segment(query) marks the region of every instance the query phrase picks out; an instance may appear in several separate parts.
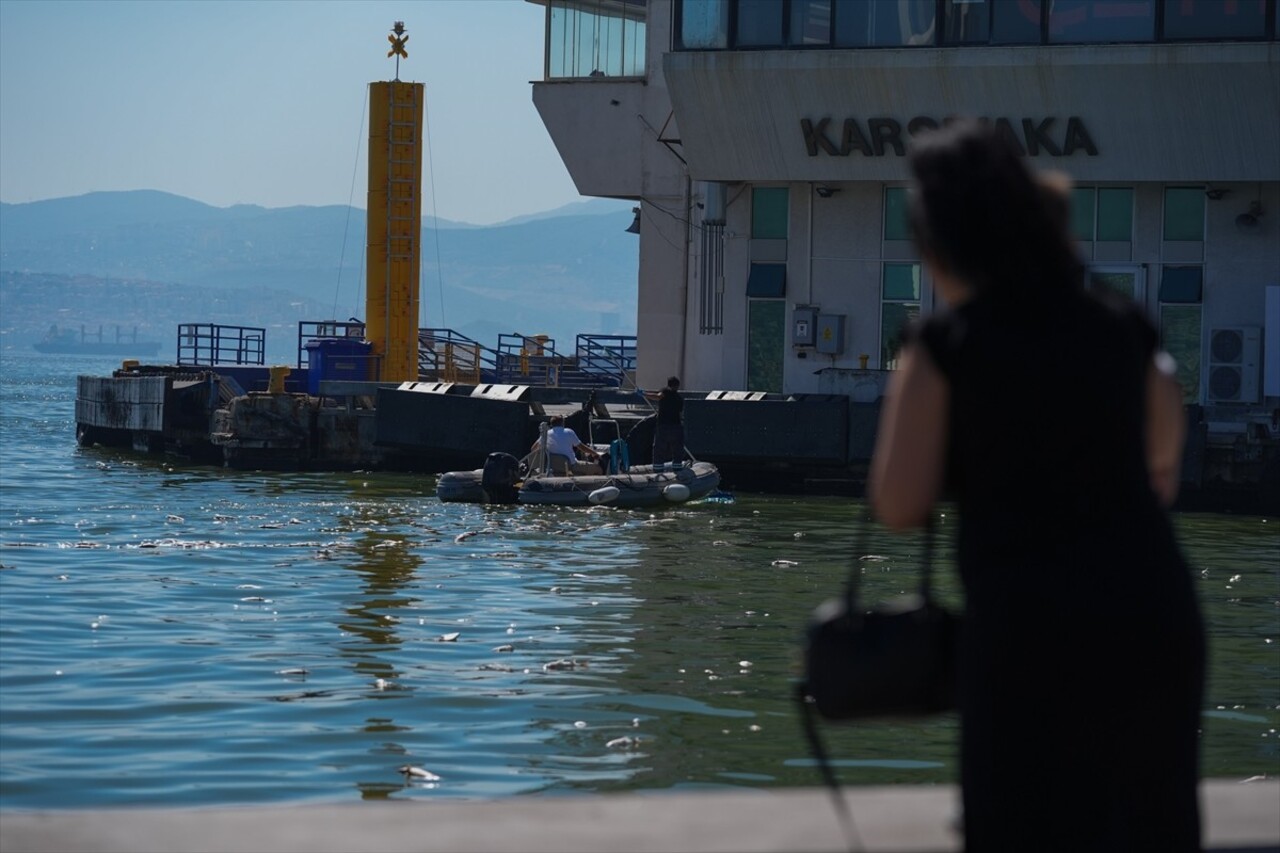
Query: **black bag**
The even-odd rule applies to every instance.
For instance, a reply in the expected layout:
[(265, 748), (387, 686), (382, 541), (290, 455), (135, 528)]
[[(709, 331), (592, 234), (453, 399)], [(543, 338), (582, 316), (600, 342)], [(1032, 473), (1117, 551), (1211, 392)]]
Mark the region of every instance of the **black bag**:
[(952, 710), (956, 704), (956, 651), (960, 620), (933, 599), (931, 586), (933, 532), (931, 522), (926, 532), (921, 581), (918, 594), (902, 596), (868, 611), (858, 597), (860, 570), (857, 555), (843, 596), (823, 603), (813, 614), (806, 636), (803, 680), (798, 691), (827, 721), (929, 715)]
[(859, 599), (860, 558), (867, 522), (859, 523), (852, 568), (842, 597), (825, 602), (815, 610), (807, 630), (804, 654), (804, 678), (795, 686), (801, 724), (852, 851), (864, 849), (847, 802), (840, 794), (839, 785), (817, 729), (815, 713), (830, 721), (876, 718), (925, 716), (952, 710), (956, 704), (956, 654), (960, 620), (932, 598), (933, 525), (931, 516), (926, 528), (919, 594), (901, 597), (866, 612)]

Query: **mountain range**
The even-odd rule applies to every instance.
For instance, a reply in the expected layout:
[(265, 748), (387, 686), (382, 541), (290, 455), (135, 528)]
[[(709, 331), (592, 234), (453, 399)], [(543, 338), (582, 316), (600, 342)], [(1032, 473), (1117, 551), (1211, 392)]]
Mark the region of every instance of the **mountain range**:
[[(346, 206), (267, 208), (247, 204), (220, 208), (168, 193), (144, 190), (99, 193), (18, 204), (0, 203), (0, 347), (27, 346), (54, 325), (89, 331), (137, 328), (139, 339), (173, 341), (178, 323), (221, 323), (268, 327), (268, 350), (295, 351), (297, 321), (360, 318), (364, 312), (365, 210)], [(423, 327), (449, 328), (492, 347), (499, 333), (550, 334), (560, 351), (571, 351), (577, 333), (635, 334), (638, 239), (625, 230), (633, 221), (629, 202), (590, 200), (487, 227), (424, 217), (421, 250), (420, 316)]]

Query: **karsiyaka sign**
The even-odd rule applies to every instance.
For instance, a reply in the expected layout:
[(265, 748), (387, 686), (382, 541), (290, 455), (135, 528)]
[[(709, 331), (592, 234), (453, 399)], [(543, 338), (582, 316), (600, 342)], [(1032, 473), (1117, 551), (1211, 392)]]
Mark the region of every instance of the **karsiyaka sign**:
[[(947, 123), (947, 118), (940, 122), (928, 117), (916, 117), (909, 120), (905, 127), (897, 120), (890, 118), (870, 118), (864, 124), (855, 118), (845, 118), (840, 126), (833, 126), (831, 117), (824, 117), (815, 121), (805, 118), (800, 121), (808, 156), (815, 157), (822, 153), (832, 156), (849, 156), (855, 152), (868, 157), (878, 157), (890, 152), (897, 156), (905, 156), (907, 140)], [(1089, 156), (1098, 156), (1098, 150), (1081, 118), (1073, 116), (1067, 119), (1063, 129), (1055, 128), (1058, 119), (1054, 117), (1040, 119), (1022, 118), (1017, 126), (1008, 118), (993, 119), (996, 129), (1027, 156), (1068, 157), (1081, 150)]]

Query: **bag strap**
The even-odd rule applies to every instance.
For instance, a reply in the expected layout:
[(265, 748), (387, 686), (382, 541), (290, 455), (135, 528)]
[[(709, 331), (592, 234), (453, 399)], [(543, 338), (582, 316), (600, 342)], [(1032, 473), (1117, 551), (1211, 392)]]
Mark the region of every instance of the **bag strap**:
[[(839, 781), (834, 772), (818, 730), (815, 708), (803, 682), (797, 685), (796, 698), (802, 729), (825, 786), (830, 792), (837, 816), (852, 853), (865, 850), (848, 804), (841, 793)], [(869, 527), (870, 504), (856, 518), (850, 571), (845, 587), (845, 603), (848, 614), (855, 612), (861, 577), (861, 561)], [(927, 601), (932, 599), (932, 565), (934, 550), (934, 518), (931, 510), (926, 520), (921, 560), (922, 566), (920, 594)]]
[[(851, 613), (855, 611), (861, 579), (861, 563), (870, 525), (870, 506), (868, 503), (863, 511), (858, 516), (855, 525), (851, 564), (848, 577), (845, 584), (844, 597), (846, 608)], [(927, 601), (931, 601), (933, 592), (933, 568), (935, 521), (931, 510), (925, 521), (921, 557), (921, 573), (919, 593)]]
[(831, 795), (832, 801), (851, 853), (865, 850), (848, 804), (841, 792), (839, 782), (834, 773), (818, 730), (814, 702), (807, 694), (804, 683), (799, 683), (797, 687), (795, 696), (798, 706), (802, 729), (825, 786)]

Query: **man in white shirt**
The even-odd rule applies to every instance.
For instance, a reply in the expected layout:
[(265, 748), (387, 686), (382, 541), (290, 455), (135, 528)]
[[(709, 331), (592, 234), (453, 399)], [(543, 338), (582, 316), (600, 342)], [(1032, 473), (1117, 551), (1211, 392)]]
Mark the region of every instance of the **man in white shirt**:
[[(549, 427), (546, 433), (546, 445), (552, 473), (561, 476), (601, 474), (602, 470), (598, 462), (599, 456), (594, 449), (582, 442), (573, 430), (564, 426), (564, 416), (552, 415), (548, 422)], [(532, 450), (539, 450), (541, 438), (533, 444)], [(578, 451), (589, 461), (578, 461)]]

